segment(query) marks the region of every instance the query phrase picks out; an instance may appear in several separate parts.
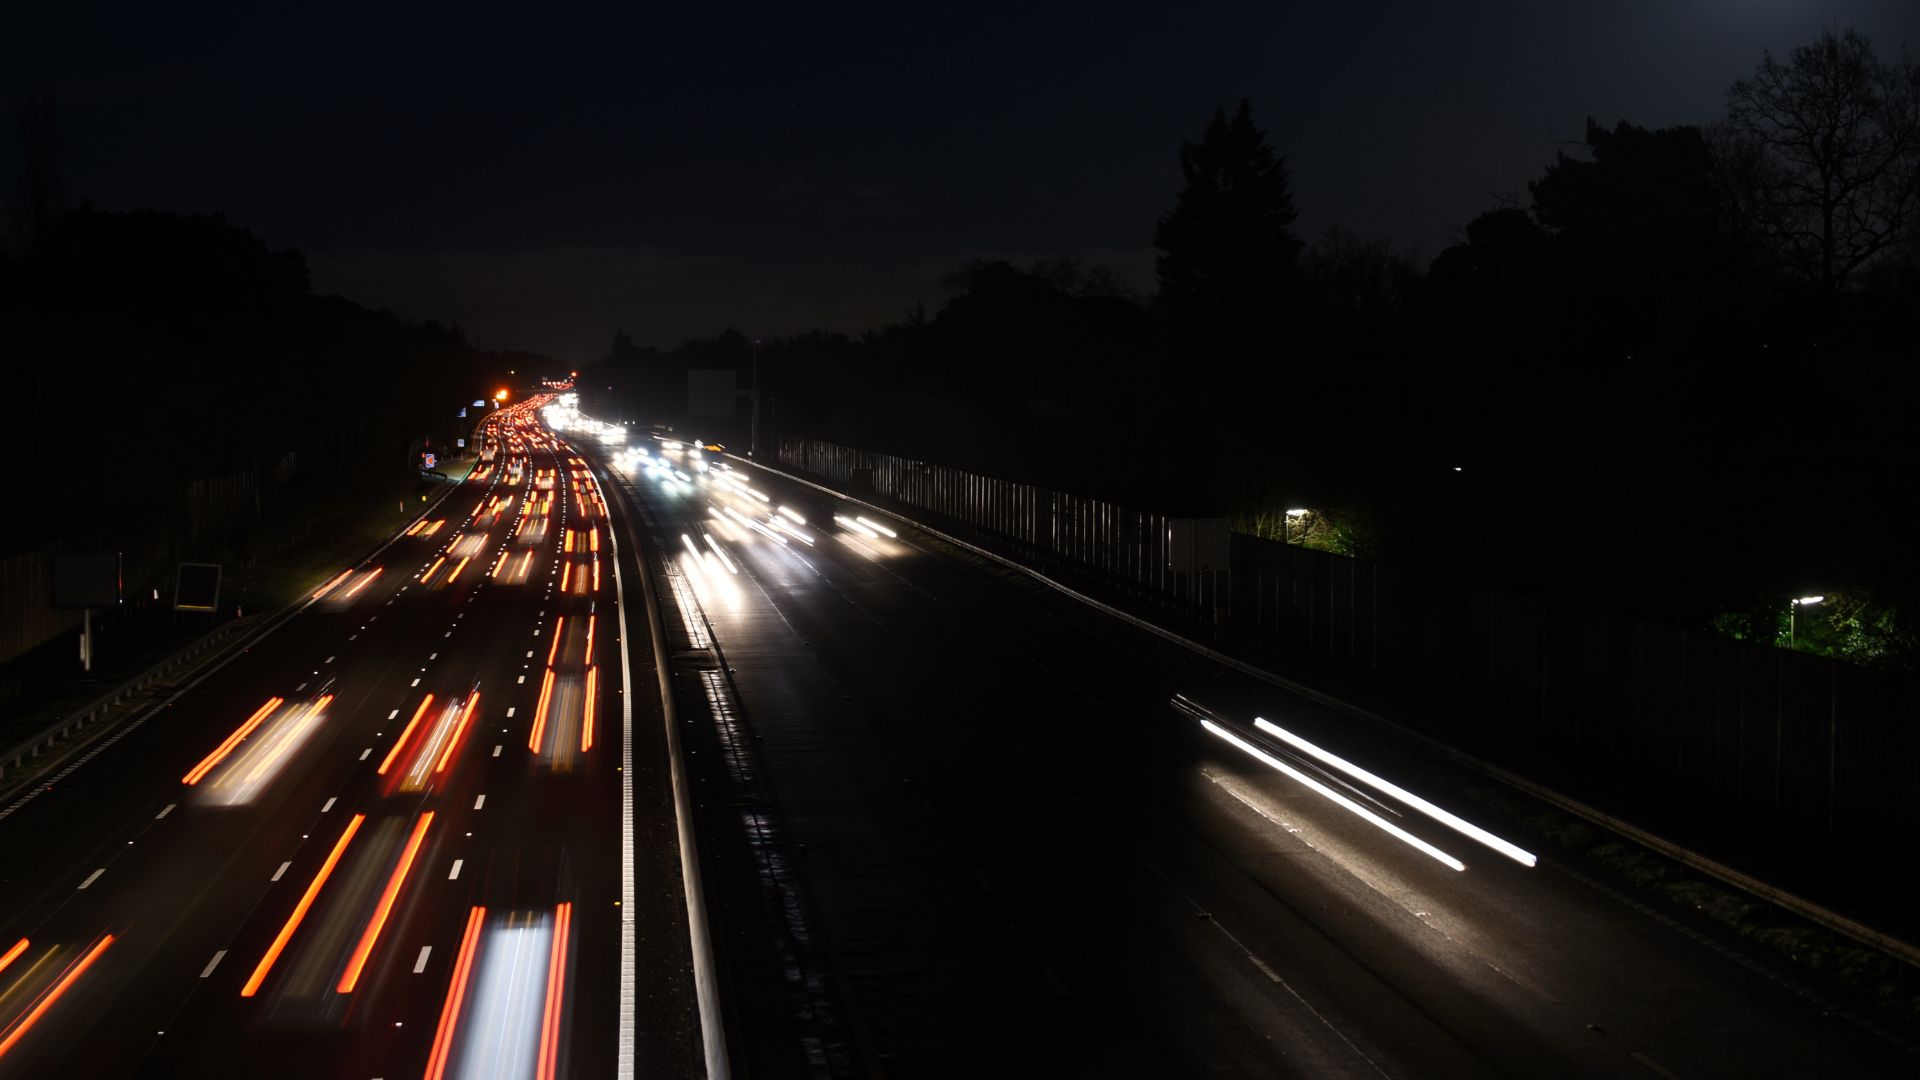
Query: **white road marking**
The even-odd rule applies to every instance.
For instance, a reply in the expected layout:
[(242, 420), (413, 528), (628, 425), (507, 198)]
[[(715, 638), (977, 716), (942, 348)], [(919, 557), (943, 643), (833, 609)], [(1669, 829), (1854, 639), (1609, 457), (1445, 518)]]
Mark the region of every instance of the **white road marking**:
[(535, 655), (533, 650), (528, 650), (526, 654), (526, 658), (531, 658)]
[(516, 707), (509, 706), (506, 713), (507, 718), (511, 718), (515, 715)]
[(156, 815), (155, 820), (163, 819), (174, 809), (177, 804), (169, 804)]
[(501, 754), (503, 747), (502, 745), (497, 744), (494, 749), (492, 755), (493, 757), (498, 758)]
[(281, 864), (269, 880), (276, 883), (291, 865), (290, 861), (286, 861)]
[(210, 961), (199, 975), (200, 979), (205, 979), (209, 977), (227, 953), (224, 949), (215, 953)]
[(452, 864), (448, 878), (448, 880), (457, 880), (463, 864), (464, 859), (455, 859)]
[(334, 656), (329, 656), (323, 663), (329, 665), (333, 663), (336, 657)]
[(1663, 1067), (1645, 1053), (1636, 1051), (1631, 1053), (1631, 1057), (1653, 1072), (1670, 1080), (1679, 1080), (1676, 1074)]
[(357, 633), (349, 636), (347, 640), (351, 642), (357, 639)]
[(415, 964), (413, 970), (417, 974), (423, 972), (427, 964), (432, 947), (429, 945), (422, 946)]
[(104, 873), (104, 867), (96, 870), (83, 881), (77, 888), (83, 890), (87, 888), (99, 877)]
[(357, 760), (365, 761), (370, 756), (371, 748), (363, 749), (362, 753)]
[(322, 813), (329, 812), (337, 800), (337, 797), (330, 797), (323, 806)]
[(478, 810), (483, 807), (486, 796), (483, 794), (476, 797), (473, 809)]
[(429, 660), (432, 661), (437, 659), (437, 652), (433, 652), (435, 653), (430, 653)]
[(293, 690), (297, 693), (305, 689), (308, 683), (304, 681)]
[(526, 675), (520, 675), (517, 679), (517, 684), (524, 684), (526, 680)]
[(401, 711), (397, 708), (390, 712), (388, 720), (392, 720), (397, 718), (398, 712)]
[(416, 677), (409, 685), (413, 687), (417, 687), (421, 681), (420, 677)]
[(1248, 959), (1275, 983), (1280, 983), (1283, 981), (1277, 972), (1258, 957), (1248, 953)]

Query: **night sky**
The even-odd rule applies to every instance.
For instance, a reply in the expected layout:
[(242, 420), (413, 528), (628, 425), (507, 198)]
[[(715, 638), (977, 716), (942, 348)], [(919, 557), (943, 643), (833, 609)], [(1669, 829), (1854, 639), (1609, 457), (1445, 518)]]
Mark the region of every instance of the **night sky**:
[[(1655, 126), (1715, 119), (1726, 87), (1771, 48), (1781, 56), (1829, 26), (1867, 32), (1884, 60), (1920, 42), (1920, 4), (1909, 0), (1622, 0), (1587, 4), (1319, 3), (1020, 5), (653, 4), (623, 16), (586, 16), (526, 5), (512, 14), (398, 4), (358, 10), (331, 3), (180, 15), (169, 5), (49, 5), (9, 13), (0, 90), (12, 113), (37, 89), (56, 101), (67, 195), (106, 207), (224, 213), (273, 244), (307, 251), (316, 287), (411, 316), (459, 322), (480, 345), (544, 350), (576, 364), (601, 355), (616, 327), (661, 346), (731, 325), (751, 335), (869, 327), (941, 298), (940, 274), (967, 258), (1073, 255), (1113, 266), (1144, 292), (1152, 287), (1151, 227), (1178, 189), (1177, 149), (1220, 104), (1251, 96), (1259, 123), (1290, 162), (1305, 237), (1339, 224), (1431, 257), (1472, 217), (1537, 176), (1560, 142), (1579, 138), (1585, 117)], [(19, 138), (9, 135), (0, 156), (10, 186), (18, 171)]]

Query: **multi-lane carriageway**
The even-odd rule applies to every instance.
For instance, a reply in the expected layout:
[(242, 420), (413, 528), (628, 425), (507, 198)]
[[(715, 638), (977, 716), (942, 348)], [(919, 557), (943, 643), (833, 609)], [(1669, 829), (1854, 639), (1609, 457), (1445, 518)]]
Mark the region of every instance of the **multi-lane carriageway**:
[[(1914, 1075), (1913, 1045), (1852, 1016), (1748, 948), (1512, 844), (1526, 814), (1485, 807), (1455, 823), (1419, 808), (1472, 786), (1458, 767), (981, 562), (925, 531), (747, 462), (654, 445), (646, 456), (564, 441), (523, 408), (488, 421), (496, 454), (418, 523), (203, 682), (0, 813), (0, 1076), (690, 1076), (703, 1058), (693, 1014), (715, 999), (735, 1076), (955, 1075), (1608, 1076)], [(656, 649), (668, 652), (706, 893), (690, 929), (655, 670)], [(633, 538), (655, 552), (666, 619), (648, 641)], [(696, 986), (690, 932), (713, 943), (715, 979)]]
[[(607, 1076), (654, 1058), (688, 1062), (684, 933), (675, 862), (661, 862), (662, 887), (632, 892), (631, 816), (623, 812), (622, 781), (635, 775), (626, 730), (619, 571), (601, 491), (584, 464), (522, 406), (487, 418), (488, 460), (386, 547), (317, 590), (308, 604), (196, 687), (122, 732), (90, 756), (0, 810), (0, 1076)], [(657, 695), (639, 694), (642, 782), (657, 779)]]

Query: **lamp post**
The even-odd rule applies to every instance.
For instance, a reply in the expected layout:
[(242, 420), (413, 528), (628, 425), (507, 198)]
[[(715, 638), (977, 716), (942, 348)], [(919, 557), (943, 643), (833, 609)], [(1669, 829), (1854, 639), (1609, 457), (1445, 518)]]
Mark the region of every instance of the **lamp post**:
[(1815, 595), (1790, 600), (1789, 637), (1789, 648), (1793, 649), (1795, 644), (1797, 610), (1801, 606), (1810, 606), (1822, 603), (1825, 599), (1823, 595)]

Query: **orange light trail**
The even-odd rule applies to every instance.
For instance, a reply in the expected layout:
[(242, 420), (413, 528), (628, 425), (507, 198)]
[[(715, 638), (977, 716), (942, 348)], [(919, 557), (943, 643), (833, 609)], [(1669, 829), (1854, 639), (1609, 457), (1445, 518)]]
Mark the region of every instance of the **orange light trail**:
[(0, 972), (4, 971), (18, 956), (28, 948), (29, 939), (23, 937), (3, 955), (0, 955)]
[(562, 593), (567, 590), (570, 577), (571, 563), (567, 562), (563, 564), (563, 572), (562, 581), (560, 586)]
[(501, 569), (505, 564), (510, 556), (510, 552), (503, 548), (500, 557), (490, 572), (489, 576), (497, 578)]
[(551, 668), (557, 654), (557, 650), (561, 642), (565, 616), (558, 616), (556, 621), (553, 633), (553, 638), (547, 665)]
[(597, 527), (589, 531), (590, 549), (596, 553), (599, 551), (598, 532)]
[(190, 786), (194, 785), (223, 760), (275, 709), (285, 701), (279, 697), (272, 697), (253, 714), (218, 747), (192, 770), (182, 778), (182, 783)]
[(570, 921), (571, 902), (563, 902), (556, 907), (556, 924), (551, 947), (546, 999), (536, 1077), (540, 1080), (552, 1080), (556, 1073), (559, 1044), (559, 1027), (565, 978), (566, 943)]
[(472, 907), (456, 961), (447, 999), (443, 1009), (425, 1074), (426, 1080), (441, 1080), (449, 1060), (452, 1043), (486, 910), (482, 907)]
[(351, 599), (382, 573), (383, 568), (376, 567), (353, 586), (344, 594), (344, 599)]
[(445, 557), (436, 560), (432, 565), (422, 576), (420, 580), (423, 584), (427, 582), (438, 568), (445, 562)]
[(444, 771), (462, 736), (469, 719), (474, 711), (480, 696), (476, 690), (469, 698), (445, 749), (435, 768), (436, 773)]
[(423, 521), (417, 521), (407, 529), (404, 535), (412, 536), (419, 532), (427, 522)]
[(585, 649), (585, 661), (590, 665), (592, 661), (595, 630), (597, 615), (590, 614)]
[(535, 721), (530, 735), (529, 746), (533, 752), (538, 753), (548, 713), (555, 676), (553, 670), (549, 668), (543, 681), (542, 688), (537, 707)]
[(390, 751), (377, 770), (376, 775), (385, 775), (405, 744), (408, 738), (434, 698), (430, 692), (424, 698)]
[(62, 978), (14, 1028), (0, 1044), (0, 1056), (4, 1056), (38, 1020), (94, 962), (116, 938), (109, 933), (93, 946), (80, 961), (70, 968)]
[(382, 930), (434, 816), (434, 812), (428, 810), (419, 819), (381, 896), (373, 915), (336, 988), (339, 993), (349, 993), (353, 991)]
[(327, 583), (313, 595), (313, 599), (319, 599), (350, 577), (353, 571), (349, 569)]
[(565, 533), (563, 548), (563, 552), (570, 553), (573, 551), (574, 545), (575, 531), (569, 528)]
[(337, 865), (347, 846), (365, 819), (364, 813), (354, 816), (287, 921), (240, 992), (242, 997), (253, 997), (313, 903), (325, 881)]
[(597, 666), (588, 668), (582, 742), (582, 753), (591, 750), (593, 743)]
[(531, 558), (534, 553), (530, 550), (525, 553), (521, 566), (517, 573), (518, 579), (525, 580), (528, 574)]
[(446, 582), (450, 584), (456, 579), (464, 568), (469, 563), (471, 557), (467, 556), (462, 558), (451, 572)]
[(596, 555), (596, 557), (593, 563), (592, 574), (592, 588), (596, 593), (600, 587), (600, 565)]

